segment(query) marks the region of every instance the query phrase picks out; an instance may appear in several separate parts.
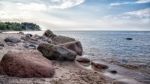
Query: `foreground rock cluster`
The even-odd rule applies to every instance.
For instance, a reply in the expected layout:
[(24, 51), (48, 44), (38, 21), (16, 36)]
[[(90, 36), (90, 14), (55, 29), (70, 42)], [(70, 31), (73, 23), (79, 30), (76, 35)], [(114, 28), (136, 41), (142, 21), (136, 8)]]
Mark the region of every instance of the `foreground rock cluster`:
[[(12, 50), (7, 52), (3, 57), (0, 63), (0, 72), (1, 74), (5, 74), (9, 76), (20, 77), (26, 78), (37, 77), (53, 77), (55, 74), (55, 69), (51, 61), (53, 60), (62, 61), (74, 61), (76, 58), (76, 56), (82, 55), (83, 51), (81, 43), (72, 38), (63, 36), (59, 36), (55, 35), (52, 31), (48, 30), (43, 34), (43, 36), (28, 34), (23, 34), (22, 32), (18, 33), (22, 35), (22, 37), (20, 38), (12, 37), (12, 36), (5, 38), (4, 41), (7, 45), (8, 46), (18, 46), (20, 43), (26, 49), (22, 50)], [(0, 47), (3, 48), (5, 44), (1, 43), (0, 43)]]

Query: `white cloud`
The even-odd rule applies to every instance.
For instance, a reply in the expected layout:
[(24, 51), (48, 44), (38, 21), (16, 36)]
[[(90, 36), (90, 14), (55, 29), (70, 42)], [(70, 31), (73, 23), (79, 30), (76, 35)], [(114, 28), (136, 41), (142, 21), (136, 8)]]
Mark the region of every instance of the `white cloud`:
[(111, 3), (110, 6), (118, 6), (122, 5), (135, 4), (146, 3), (150, 3), (150, 0), (138, 0), (134, 2), (133, 1), (131, 2), (127, 2), (115, 3)]
[(150, 0), (139, 0), (135, 3), (150, 3)]
[(137, 10), (137, 11), (128, 12), (118, 15), (114, 16), (110, 15), (111, 16), (106, 16), (100, 20), (98, 20), (98, 23), (105, 27), (109, 27), (122, 28), (129, 28), (133, 29), (134, 28), (139, 29), (137, 28), (141, 29), (143, 28), (144, 30), (144, 28), (148, 29), (149, 26), (150, 28), (150, 14), (149, 16), (150, 12), (150, 8), (146, 8), (148, 9)]

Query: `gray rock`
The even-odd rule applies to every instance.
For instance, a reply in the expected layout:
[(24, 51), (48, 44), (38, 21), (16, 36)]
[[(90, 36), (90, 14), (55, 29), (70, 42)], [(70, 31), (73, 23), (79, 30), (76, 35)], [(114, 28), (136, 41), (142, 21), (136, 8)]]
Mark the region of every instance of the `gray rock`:
[(64, 36), (57, 36), (53, 38), (52, 37), (52, 41), (56, 44), (63, 44), (69, 42), (75, 41), (75, 39), (73, 38), (68, 37)]
[(3, 40), (6, 42), (17, 43), (21, 42), (21, 40), (17, 38), (13, 37), (8, 37)]
[(30, 38), (34, 35), (31, 34), (26, 34), (25, 37)]
[(25, 48), (32, 49), (36, 49), (37, 47), (37, 45), (35, 44), (27, 43), (23, 45)]
[(83, 52), (83, 49), (80, 41), (71, 41), (73, 42), (68, 42), (60, 45), (65, 47), (66, 47), (66, 48), (71, 50), (77, 53), (77, 55), (80, 55), (81, 56)]
[(54, 45), (48, 44), (40, 44), (37, 49), (38, 49), (43, 55), (44, 56), (51, 60), (55, 60), (70, 61), (74, 61), (76, 57), (77, 54), (73, 51), (61, 46)]
[(53, 38), (57, 36), (50, 30), (46, 30), (43, 35), (44, 36), (51, 38)]
[(0, 49), (3, 49), (4, 45), (4, 44), (0, 42)]
[(0, 42), (0, 47), (4, 47), (4, 44)]
[(90, 59), (83, 57), (78, 57), (77, 56), (76, 61), (83, 63), (90, 63)]

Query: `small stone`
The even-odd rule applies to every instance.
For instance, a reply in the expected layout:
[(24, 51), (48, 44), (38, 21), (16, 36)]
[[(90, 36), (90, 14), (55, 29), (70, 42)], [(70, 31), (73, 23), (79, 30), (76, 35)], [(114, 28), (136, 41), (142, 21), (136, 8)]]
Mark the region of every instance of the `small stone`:
[(6, 42), (17, 43), (21, 42), (21, 40), (17, 38), (13, 37), (8, 37), (3, 40)]
[(78, 57), (77, 56), (76, 61), (83, 63), (89, 63), (90, 61), (90, 59), (83, 57)]
[(109, 67), (107, 65), (98, 63), (92, 62), (91, 63), (92, 67), (96, 68), (97, 69), (103, 70), (104, 69), (108, 69)]

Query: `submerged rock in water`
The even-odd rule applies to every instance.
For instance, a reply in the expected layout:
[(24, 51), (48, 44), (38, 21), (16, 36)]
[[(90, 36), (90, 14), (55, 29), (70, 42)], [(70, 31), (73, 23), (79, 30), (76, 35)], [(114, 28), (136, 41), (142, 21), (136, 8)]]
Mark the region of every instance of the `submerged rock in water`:
[(71, 41), (73, 42), (68, 42), (60, 45), (63, 46), (77, 53), (77, 55), (80, 55), (81, 56), (83, 52), (83, 49), (80, 41)]
[(103, 70), (104, 69), (108, 69), (109, 67), (107, 65), (94, 62), (91, 62), (92, 67), (96, 69)]
[(70, 61), (74, 61), (76, 57), (77, 54), (73, 51), (61, 46), (54, 45), (48, 44), (40, 44), (37, 49), (44, 55), (42, 56), (44, 56), (51, 60), (60, 60), (65, 61), (66, 60)]
[(8, 53), (4, 55), (1, 61), (1, 65), (3, 69), (3, 70), (8, 76), (21, 77), (29, 78), (30, 77), (53, 77), (55, 71), (51, 62), (51, 61), (43, 57), (41, 53), (37, 51), (9, 51)]
[(133, 38), (126, 38), (126, 40), (133, 40)]
[(113, 74), (117, 74), (117, 71), (115, 70), (110, 70), (109, 72)]
[(17, 43), (21, 42), (21, 40), (17, 38), (13, 37), (8, 37), (3, 40), (6, 42)]

